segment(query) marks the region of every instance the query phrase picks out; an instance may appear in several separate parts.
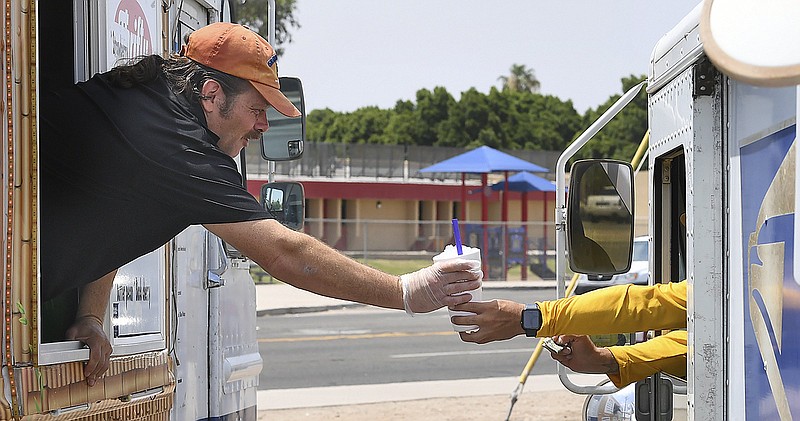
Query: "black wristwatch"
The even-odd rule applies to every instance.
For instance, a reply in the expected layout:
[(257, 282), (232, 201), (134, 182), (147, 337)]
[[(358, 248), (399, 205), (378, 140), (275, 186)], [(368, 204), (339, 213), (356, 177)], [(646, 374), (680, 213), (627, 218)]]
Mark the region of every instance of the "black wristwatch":
[(521, 321), (521, 326), (527, 337), (535, 337), (542, 324), (542, 319), (541, 312), (537, 304), (528, 304), (522, 312)]

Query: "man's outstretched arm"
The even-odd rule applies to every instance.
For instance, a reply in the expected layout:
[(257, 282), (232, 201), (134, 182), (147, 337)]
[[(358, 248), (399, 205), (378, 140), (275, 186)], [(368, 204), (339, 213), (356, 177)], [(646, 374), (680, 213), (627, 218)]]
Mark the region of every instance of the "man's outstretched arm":
[(440, 263), (400, 277), (388, 274), (360, 263), (342, 254), (311, 236), (290, 230), (274, 220), (258, 220), (254, 221), (220, 224), (206, 224), (208, 229), (258, 264), (273, 276), (296, 287), (326, 296), (388, 308), (403, 309), (417, 313), (433, 311), (443, 306), (463, 303), (470, 299), (469, 294), (452, 295), (479, 288), (482, 276), (477, 263), (464, 260)]

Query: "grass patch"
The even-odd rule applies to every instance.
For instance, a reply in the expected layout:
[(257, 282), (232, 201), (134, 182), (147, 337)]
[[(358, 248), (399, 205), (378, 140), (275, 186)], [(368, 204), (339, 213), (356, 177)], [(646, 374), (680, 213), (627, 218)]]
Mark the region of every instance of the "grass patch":
[(379, 270), (394, 275), (400, 275), (418, 270), (424, 267), (430, 266), (433, 262), (429, 259), (400, 260), (388, 259), (367, 259), (365, 262), (364, 259), (355, 259), (360, 262)]
[[(355, 259), (358, 261), (381, 271), (394, 275), (401, 275), (406, 273), (410, 273), (432, 264), (431, 259), (411, 259), (407, 260), (399, 259), (366, 259)], [(281, 281), (272, 277), (255, 264), (250, 269), (251, 275), (256, 283), (280, 283)], [(514, 265), (509, 268), (507, 274), (507, 279), (512, 280), (519, 280), (521, 277), (521, 265)], [(555, 258), (548, 258), (548, 265), (553, 271), (555, 268)], [(527, 270), (530, 280), (531, 271)]]
[[(431, 259), (418, 259), (406, 260), (384, 259), (367, 259), (366, 262), (362, 259), (354, 259), (362, 263), (365, 263), (369, 266), (389, 274), (396, 275), (400, 275), (418, 270), (432, 264)], [(280, 283), (281, 281), (271, 276), (262, 269), (256, 265), (252, 265), (250, 271), (251, 275), (256, 283)]]

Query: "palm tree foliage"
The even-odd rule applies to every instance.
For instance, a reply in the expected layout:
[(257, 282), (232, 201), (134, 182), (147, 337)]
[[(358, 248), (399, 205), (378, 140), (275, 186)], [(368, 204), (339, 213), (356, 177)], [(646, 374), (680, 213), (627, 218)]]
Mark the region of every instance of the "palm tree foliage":
[(517, 64), (513, 64), (510, 69), (510, 76), (501, 76), (497, 79), (502, 82), (502, 89), (505, 90), (538, 93), (540, 89), (540, 82), (536, 77), (533, 69), (530, 69), (523, 65)]

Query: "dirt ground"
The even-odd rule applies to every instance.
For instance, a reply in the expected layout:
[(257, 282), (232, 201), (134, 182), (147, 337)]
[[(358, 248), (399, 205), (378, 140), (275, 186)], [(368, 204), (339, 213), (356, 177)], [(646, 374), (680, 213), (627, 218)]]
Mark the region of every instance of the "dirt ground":
[[(511, 403), (510, 394), (459, 398), (442, 398), (354, 405), (258, 411), (258, 421), (336, 420), (351, 421), (439, 421), (474, 420), (478, 421), (505, 420)], [(581, 420), (581, 412), (585, 397), (565, 390), (521, 394), (514, 406), (510, 420), (515, 421), (546, 421), (565, 420), (576, 421)]]

